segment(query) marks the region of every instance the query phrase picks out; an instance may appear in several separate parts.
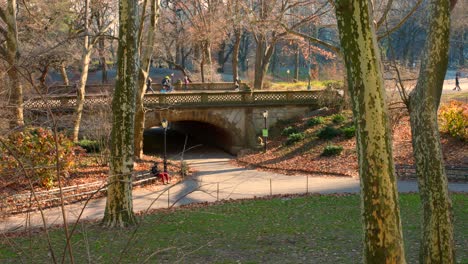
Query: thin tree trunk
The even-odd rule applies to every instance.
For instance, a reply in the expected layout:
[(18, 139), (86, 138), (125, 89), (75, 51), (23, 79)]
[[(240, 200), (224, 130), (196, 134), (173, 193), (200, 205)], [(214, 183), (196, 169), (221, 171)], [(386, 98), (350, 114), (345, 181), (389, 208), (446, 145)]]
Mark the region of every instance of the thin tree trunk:
[(299, 81), (299, 46), (300, 45), (296, 44), (295, 49), (295, 58), (294, 73), (294, 77), (295, 81)]
[(84, 26), (85, 30), (84, 42), (81, 68), (82, 70), (79, 83), (78, 83), (76, 88), (77, 90), (77, 101), (75, 111), (74, 121), (73, 136), (73, 141), (78, 143), (79, 137), (79, 133), (81, 121), (85, 98), (85, 88), (87, 80), (90, 60), (91, 58), (91, 48), (89, 44), (89, 31), (88, 33), (89, 28), (88, 24), (89, 6), (89, 0), (85, 0), (85, 22)]
[(205, 83), (204, 64), (205, 66), (205, 55), (203, 51), (201, 55), (200, 66), (201, 82), (204, 83)]
[(11, 94), (10, 103), (13, 110), (13, 117), (10, 122), (10, 128), (20, 127), (24, 125), (23, 108), (23, 91), (18, 72), (16, 66), (12, 66), (8, 71), (8, 75), (12, 89)]
[(257, 42), (255, 64), (254, 86), (255, 89), (262, 89), (263, 85), (263, 70), (262, 68), (264, 55), (266, 46), (266, 42), (264, 38), (264, 36), (260, 36)]
[(146, 88), (146, 81), (149, 76), (150, 66), (151, 61), (155, 35), (155, 30), (159, 15), (160, 0), (150, 0), (150, 20), (149, 27), (143, 32), (146, 32), (146, 38), (144, 46), (140, 44), (142, 56), (141, 57), (141, 67), (139, 73), (139, 79), (136, 100), (135, 129), (134, 134), (135, 132), (134, 144), (135, 158), (142, 158), (143, 154), (143, 139), (145, 119), (144, 105), (144, 101), (143, 101)]
[[(91, 50), (85, 48), (84, 53), (82, 59), (82, 71), (79, 82), (77, 85), (77, 101), (75, 111), (74, 121), (73, 138), (73, 142), (78, 142), (79, 138), (79, 133), (85, 99), (85, 93), (86, 93), (85, 89), (88, 76), (88, 73), (91, 56)], [(87, 42), (88, 37), (85, 37)]]
[(60, 71), (63, 81), (64, 85), (69, 86), (70, 84), (67, 73), (66, 68), (65, 62), (62, 62), (60, 65)]
[(368, 0), (336, 0), (336, 17), (348, 75), (348, 82), (353, 105), (354, 121), (357, 133), (357, 145), (359, 168), (361, 183), (361, 201), (364, 232), (364, 263), (406, 263), (404, 253), (403, 240), (398, 201), (398, 197), (392, 153), (391, 140), (385, 103), (385, 93), (383, 83), (383, 77), (371, 11)]
[(410, 95), (410, 118), (412, 133), (413, 153), (415, 158), (416, 172), (418, 176), (419, 190), (423, 207), (422, 235), (420, 246), (420, 263), (455, 263), (454, 243), (453, 236), (452, 206), (448, 191), (448, 183), (445, 171), (437, 118), (437, 111), (439, 106), (448, 60), (450, 21), (449, 1), (443, 0), (431, 0), (429, 7), (431, 21), (418, 81), (415, 89)]
[(458, 58), (459, 66), (462, 67), (465, 65), (464, 47), (465, 45), (465, 28), (462, 28), (460, 34), (460, 39), (458, 47)]
[(234, 83), (239, 77), (238, 67), (239, 57), (238, 59), (239, 54), (241, 39), (241, 34), (240, 29), (236, 29), (235, 32), (235, 39), (233, 51), (232, 60), (233, 81)]
[(222, 73), (224, 73), (224, 65), (225, 61), (224, 58), (226, 47), (226, 43), (224, 40), (220, 46), (218, 52), (218, 59), (217, 57), (219, 67), (219, 71)]
[(132, 180), (134, 148), (134, 121), (135, 115), (136, 93), (138, 82), (138, 72), (139, 68), (138, 51), (138, 38), (133, 32), (137, 32), (138, 18), (138, 5), (137, 1), (131, 0), (119, 0), (119, 37), (118, 60), (118, 71), (112, 106), (113, 117), (112, 124), (110, 174), (108, 179), (109, 183), (106, 205), (103, 221), (104, 225), (110, 227), (123, 227), (135, 224), (136, 220), (133, 212), (132, 195)]

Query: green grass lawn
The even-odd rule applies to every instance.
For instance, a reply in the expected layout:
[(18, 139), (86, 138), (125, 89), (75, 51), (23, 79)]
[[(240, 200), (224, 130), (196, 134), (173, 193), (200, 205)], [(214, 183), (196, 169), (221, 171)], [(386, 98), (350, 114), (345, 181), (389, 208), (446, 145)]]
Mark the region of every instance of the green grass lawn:
[[(73, 239), (73, 246), (75, 263), (117, 263), (119, 259), (124, 263), (174, 263), (178, 261), (184, 263), (360, 263), (362, 250), (361, 241), (362, 234), (360, 222), (359, 198), (356, 194), (348, 196), (312, 196), (292, 198), (277, 198), (270, 200), (249, 200), (232, 202), (203, 207), (187, 208), (161, 212), (143, 217), (141, 225), (136, 231), (135, 240), (129, 240), (135, 229), (115, 230), (102, 229), (98, 224), (82, 224)], [(44, 235), (35, 234), (30, 238), (26, 237), (3, 239), (0, 245), (0, 263), (17, 263), (21, 261), (28, 263), (51, 263)], [(420, 229), (420, 205), (419, 196), (414, 194), (401, 195), (401, 211), (407, 258), (408, 263), (417, 263)], [(467, 195), (457, 194), (452, 196), (455, 221), (455, 236), (459, 263), (468, 263), (468, 218)], [(64, 245), (63, 230), (53, 230), (50, 234), (52, 238), (56, 254), (61, 256)], [(128, 246), (127, 250), (121, 255), (122, 249)], [(9, 244), (15, 244), (14, 250)]]

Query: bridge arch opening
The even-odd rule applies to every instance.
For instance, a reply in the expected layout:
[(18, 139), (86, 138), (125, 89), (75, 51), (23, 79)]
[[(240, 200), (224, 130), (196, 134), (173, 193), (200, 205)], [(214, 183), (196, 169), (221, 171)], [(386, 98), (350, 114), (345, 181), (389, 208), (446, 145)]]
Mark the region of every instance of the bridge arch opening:
[[(232, 149), (234, 142), (232, 135), (225, 129), (215, 125), (203, 122), (183, 120), (184, 121), (179, 121), (171, 122), (166, 133), (167, 147), (167, 152), (173, 155), (182, 152), (184, 146), (186, 135), (187, 137), (187, 142), (186, 149), (199, 145), (202, 145), (194, 149), (195, 150), (208, 147), (208, 149), (216, 148), (232, 154)], [(145, 154), (163, 154), (163, 136), (164, 136), (162, 127), (151, 127), (153, 128), (146, 129), (144, 135), (143, 150)]]

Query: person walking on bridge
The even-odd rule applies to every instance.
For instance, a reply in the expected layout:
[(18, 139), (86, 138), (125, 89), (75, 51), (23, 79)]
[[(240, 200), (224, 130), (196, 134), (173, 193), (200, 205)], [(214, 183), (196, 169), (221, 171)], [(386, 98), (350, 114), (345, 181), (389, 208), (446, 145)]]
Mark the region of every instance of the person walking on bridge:
[(151, 91), (153, 93), (155, 93), (154, 89), (152, 87), (152, 79), (148, 76), (146, 83), (146, 93), (149, 93)]

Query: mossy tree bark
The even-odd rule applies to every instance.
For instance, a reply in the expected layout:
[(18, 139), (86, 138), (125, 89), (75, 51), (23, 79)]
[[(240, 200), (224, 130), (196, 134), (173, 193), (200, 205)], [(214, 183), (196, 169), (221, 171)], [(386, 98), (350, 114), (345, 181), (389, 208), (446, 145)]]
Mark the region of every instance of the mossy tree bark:
[[(143, 154), (143, 139), (145, 118), (144, 103), (144, 98), (146, 87), (146, 82), (149, 76), (150, 64), (152, 56), (155, 34), (156, 25), (159, 17), (159, 12), (160, 0), (150, 0), (150, 9), (148, 26), (145, 31), (141, 30), (144, 26), (143, 21), (140, 24), (140, 35), (142, 31), (146, 33), (144, 44), (140, 43), (141, 64), (139, 72), (137, 96), (136, 97), (136, 105), (135, 126), (134, 130), (135, 136), (134, 149), (136, 158), (141, 158)], [(146, 0), (143, 4), (146, 5)], [(141, 16), (145, 18), (145, 15)]]
[(117, 77), (112, 104), (112, 110), (113, 114), (112, 121), (110, 173), (108, 180), (109, 184), (107, 194), (107, 199), (103, 223), (107, 227), (122, 227), (134, 224), (136, 221), (133, 211), (132, 196), (132, 181), (131, 176), (133, 171), (134, 143), (134, 126), (136, 95), (138, 80), (139, 61), (138, 50), (138, 40), (136, 34), (133, 33), (138, 31), (138, 3), (134, 0), (119, 0), (119, 45), (117, 57)]
[(0, 18), (5, 24), (7, 29), (2, 31), (6, 44), (6, 45), (0, 47), (0, 54), (5, 58), (8, 65), (7, 73), (10, 83), (11, 91), (8, 105), (11, 109), (12, 115), (9, 126), (11, 128), (24, 125), (23, 104), (23, 89), (20, 80), (20, 75), (18, 71), (18, 61), (20, 57), (19, 48), (18, 32), (16, 19), (17, 7), (16, 0), (8, 0), (6, 4), (6, 10), (4, 7), (0, 7)]
[(448, 192), (448, 184), (444, 166), (437, 119), (437, 113), (448, 63), (450, 20), (450, 0), (431, 0), (429, 6), (430, 25), (418, 81), (416, 87), (410, 95), (409, 104), (413, 149), (419, 185), (419, 191), (423, 207), (422, 233), (420, 251), (420, 263), (455, 263), (453, 232), (453, 224), (451, 214), (451, 202)]
[(359, 166), (359, 172), (361, 180), (361, 202), (364, 233), (364, 263), (406, 263), (404, 252), (402, 231), (400, 218), (397, 189), (393, 163), (390, 132), (389, 130), (381, 65), (370, 4), (368, 0), (336, 0), (336, 14), (341, 44), (346, 64), (349, 89), (353, 107), (354, 122), (357, 130), (357, 146)]

